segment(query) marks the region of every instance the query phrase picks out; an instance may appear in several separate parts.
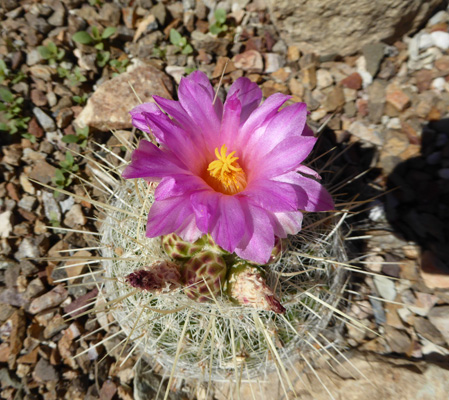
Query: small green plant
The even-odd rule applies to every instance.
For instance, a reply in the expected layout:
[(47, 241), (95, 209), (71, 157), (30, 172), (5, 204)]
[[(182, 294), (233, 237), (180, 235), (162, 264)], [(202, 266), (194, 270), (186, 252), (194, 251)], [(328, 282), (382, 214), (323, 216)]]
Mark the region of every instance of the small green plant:
[[(79, 171), (79, 167), (76, 163), (75, 165), (73, 156), (70, 152), (66, 152), (65, 159), (59, 163), (61, 168), (55, 170), (55, 175), (52, 179), (54, 184), (56, 185), (58, 189), (63, 189), (71, 184), (73, 180), (70, 174)], [(54, 192), (55, 197), (59, 193)]]
[(46, 46), (38, 46), (38, 51), (42, 58), (48, 61), (49, 64), (52, 65), (56, 64), (58, 60), (59, 61), (63, 60), (63, 59), (65, 55), (65, 51), (62, 49), (58, 49), (58, 48), (54, 42), (50, 41)]
[(26, 130), (28, 129), (28, 123), (30, 119), (29, 117), (24, 117), (22, 113), (22, 109), (24, 100), (22, 97), (15, 97), (8, 89), (4, 87), (0, 87), (0, 97), (1, 101), (0, 106), (0, 111), (3, 115), (3, 120), (6, 122), (0, 122), (0, 131), (6, 131), (12, 134), (19, 132), (26, 134)]
[(68, 144), (71, 143), (78, 143), (81, 148), (85, 148), (87, 145), (87, 140), (89, 132), (89, 127), (87, 126), (83, 128), (75, 128), (76, 134), (71, 134), (65, 135), (62, 139), (63, 142)]
[(227, 12), (223, 9), (219, 8), (214, 11), (215, 22), (210, 26), (210, 33), (217, 35), (228, 30), (228, 26), (226, 24), (226, 13)]
[(20, 82), (24, 79), (25, 79), (26, 75), (20, 70), (14, 74), (8, 69), (6, 64), (3, 59), (2, 61), (0, 58), (0, 84), (6, 80), (8, 79), (13, 84), (19, 83)]
[(92, 45), (97, 51), (97, 64), (99, 67), (103, 67), (109, 62), (110, 58), (110, 51), (104, 50), (105, 46), (104, 41), (112, 36), (116, 31), (116, 27), (106, 27), (101, 34), (96, 26), (93, 26), (91, 30), (91, 35), (86, 31), (80, 31), (74, 34), (72, 38), (75, 42), (86, 45)]
[(160, 46), (155, 46), (153, 49), (152, 53), (153, 57), (163, 60), (165, 60), (166, 56), (166, 49), (164, 48), (158, 47)]
[(87, 93), (85, 93), (81, 96), (77, 96), (79, 95), (72, 96), (72, 100), (77, 104), (80, 105), (84, 105), (87, 101), (88, 97)]
[(187, 39), (181, 35), (178, 31), (172, 28), (170, 31), (170, 41), (173, 45), (178, 47), (179, 51), (183, 54), (187, 55), (193, 53), (193, 49), (191, 45), (187, 43)]
[(57, 71), (60, 78), (66, 78), (68, 79), (71, 86), (78, 86), (82, 83), (86, 81), (87, 79), (83, 74), (80, 68), (76, 67), (71, 71), (67, 69), (60, 67), (58, 67)]
[(113, 69), (114, 71), (113, 76), (116, 76), (126, 71), (126, 67), (127, 67), (129, 63), (129, 59), (126, 58), (122, 60), (111, 60), (110, 59), (109, 64)]

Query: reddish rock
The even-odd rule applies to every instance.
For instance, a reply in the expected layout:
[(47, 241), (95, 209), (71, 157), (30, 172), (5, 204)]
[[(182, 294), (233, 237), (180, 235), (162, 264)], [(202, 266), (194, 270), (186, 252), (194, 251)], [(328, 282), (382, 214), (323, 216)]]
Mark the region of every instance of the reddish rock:
[(368, 110), (368, 101), (364, 99), (358, 99), (356, 100), (356, 104), (357, 110), (359, 115), (363, 117), (367, 116), (369, 111)]
[(30, 121), (28, 125), (28, 133), (29, 133), (37, 138), (39, 138), (43, 137), (44, 133), (44, 131), (38, 123), (36, 117), (33, 117)]
[(16, 185), (10, 182), (6, 184), (6, 189), (9, 197), (17, 202), (19, 202), (20, 198), (18, 190)]
[(93, 290), (75, 300), (67, 306), (64, 309), (65, 312), (71, 315), (72, 318), (75, 318), (88, 311), (89, 307), (80, 308), (91, 302), (92, 299), (96, 297), (98, 293), (98, 289), (93, 289)]
[(386, 100), (386, 102), (392, 105), (396, 110), (401, 111), (405, 110), (410, 104), (410, 100), (409, 96), (400, 89), (396, 87), (395, 87), (387, 89)]
[(356, 72), (352, 73), (352, 74), (345, 78), (340, 82), (342, 86), (352, 89), (356, 90), (360, 90), (362, 86), (362, 81), (363, 83), (361, 76)]

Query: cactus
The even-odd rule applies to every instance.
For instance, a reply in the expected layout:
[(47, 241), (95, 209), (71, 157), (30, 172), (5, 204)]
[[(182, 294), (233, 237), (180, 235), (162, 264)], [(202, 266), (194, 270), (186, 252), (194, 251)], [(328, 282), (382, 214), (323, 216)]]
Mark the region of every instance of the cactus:
[(271, 288), (267, 285), (264, 272), (262, 269), (244, 261), (240, 261), (233, 265), (230, 270), (227, 281), (227, 293), (232, 300), (241, 305), (248, 306), (261, 310), (270, 311), (277, 313), (284, 313), (285, 309), (280, 303)]
[(198, 253), (184, 264), (182, 271), (182, 278), (185, 286), (184, 291), (188, 297), (199, 302), (204, 302), (209, 301), (220, 293), (225, 280), (227, 269), (226, 264), (222, 257), (210, 250), (206, 250)]
[(171, 234), (162, 236), (162, 246), (166, 254), (171, 258), (178, 261), (186, 261), (199, 252), (207, 249), (215, 252), (219, 254), (226, 254), (227, 252), (217, 245), (209, 235), (204, 235), (192, 243), (184, 240), (175, 234)]

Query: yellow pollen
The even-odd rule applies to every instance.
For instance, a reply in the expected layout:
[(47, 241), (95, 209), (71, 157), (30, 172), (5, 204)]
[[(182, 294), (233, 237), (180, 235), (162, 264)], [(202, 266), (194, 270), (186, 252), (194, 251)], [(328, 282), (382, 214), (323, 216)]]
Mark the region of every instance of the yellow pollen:
[(246, 174), (237, 162), (239, 158), (234, 156), (236, 152), (234, 151), (227, 155), (227, 147), (223, 144), (220, 150), (216, 147), (215, 152), (216, 159), (210, 163), (207, 169), (209, 173), (205, 180), (216, 190), (229, 195), (235, 194), (241, 191), (245, 188), (247, 183), (246, 178)]

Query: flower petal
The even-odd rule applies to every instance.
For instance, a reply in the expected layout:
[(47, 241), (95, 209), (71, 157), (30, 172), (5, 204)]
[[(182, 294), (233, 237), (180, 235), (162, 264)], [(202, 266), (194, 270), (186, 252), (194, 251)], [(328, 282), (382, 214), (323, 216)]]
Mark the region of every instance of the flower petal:
[(151, 134), (151, 130), (148, 124), (146, 117), (142, 114), (143, 112), (152, 113), (156, 113), (161, 112), (158, 106), (154, 103), (147, 103), (149, 102), (138, 105), (129, 112), (132, 118), (132, 123), (137, 129)]
[(155, 237), (175, 232), (179, 229), (185, 227), (185, 222), (193, 213), (188, 197), (181, 196), (154, 202), (149, 212), (146, 233), (146, 237)]
[(206, 183), (200, 178), (194, 175), (182, 174), (184, 175), (176, 175), (164, 177), (157, 187), (155, 191), (155, 201), (165, 200), (170, 198), (184, 195), (188, 195), (194, 191), (202, 190), (206, 187)]
[(278, 222), (277, 228), (275, 228), (275, 232), (276, 236), (283, 238), (287, 237), (287, 234), (296, 235), (301, 229), (303, 218), (303, 214), (298, 211), (294, 212), (284, 212), (274, 213), (275, 218)]
[(253, 155), (253, 157), (247, 165), (248, 172), (255, 178), (259, 178), (263, 177), (268, 178), (274, 177), (285, 173), (299, 167), (300, 163), (310, 154), (317, 139), (313, 137), (303, 137), (290, 137), (284, 140), (266, 154), (262, 146), (259, 146), (260, 150), (259, 153)]
[(182, 225), (182, 226), (174, 232), (184, 240), (191, 242), (195, 241), (203, 235), (204, 233), (199, 230), (196, 224), (195, 214), (193, 212), (189, 217), (188, 216)]
[(250, 183), (241, 194), (247, 198), (252, 202), (265, 209), (272, 211), (294, 211), (298, 210), (297, 197), (296, 193), (290, 184), (278, 181), (270, 180), (258, 180)]
[[(205, 91), (208, 95), (212, 103), (215, 97), (215, 92), (206, 74), (200, 71), (195, 71), (186, 77), (186, 79), (190, 80), (202, 86)], [(213, 105), (217, 116), (221, 119), (223, 112), (223, 105), (221, 100), (218, 96)]]
[(205, 190), (191, 194), (190, 199), (191, 204), (195, 214), (198, 228), (203, 232), (208, 233), (214, 225), (218, 216), (218, 199), (223, 194), (215, 192), (212, 190)]
[(211, 99), (203, 87), (195, 82), (187, 79), (181, 79), (181, 81), (178, 92), (179, 99), (182, 106), (192, 121), (195, 123), (197, 131), (201, 133), (203, 138), (204, 142), (208, 144), (212, 152), (219, 145), (215, 144), (218, 142), (220, 129), (220, 120), (215, 110)]
[(225, 102), (224, 109), (223, 118), (221, 124), (220, 139), (221, 143), (226, 144), (230, 151), (235, 151), (234, 145), (235, 147), (234, 138), (236, 133), (239, 129), (242, 106), (237, 94), (236, 93), (226, 99), (228, 100)]
[(334, 203), (331, 196), (323, 186), (318, 182), (312, 179), (303, 176), (295, 172), (292, 172), (279, 176), (273, 179), (291, 184), (296, 192), (299, 206), (300, 209), (313, 212), (326, 211), (334, 209)]
[(145, 140), (141, 140), (137, 149), (133, 151), (131, 163), (125, 168), (121, 176), (126, 179), (139, 178), (147, 178), (151, 180), (153, 178), (162, 178), (166, 176), (177, 174), (182, 174), (187, 172), (184, 165), (175, 157), (169, 152), (162, 150), (153, 144)]
[(245, 220), (246, 230), (245, 235), (241, 242), (235, 250), (235, 253), (242, 258), (256, 262), (260, 264), (264, 264), (269, 261), (275, 240), (272, 219), (269, 212), (248, 202), (242, 201), (241, 202), (245, 215)]
[(233, 83), (229, 89), (225, 106), (226, 108), (226, 103), (236, 92), (239, 99), (242, 107), (242, 111), (240, 117), (240, 122), (243, 123), (247, 120), (250, 115), (259, 105), (262, 99), (262, 92), (256, 83), (252, 82), (246, 77), (240, 77)]
[(193, 173), (199, 175), (205, 167), (206, 160), (205, 156), (206, 152), (204, 147), (199, 146), (202, 142), (198, 143), (198, 141), (182, 128), (174, 123), (168, 116), (162, 113), (158, 115), (156, 114), (150, 114), (143, 112), (153, 130), (154, 135), (158, 138), (163, 134), (163, 138), (160, 142), (182, 161)]
[(244, 226), (245, 217), (240, 202), (236, 197), (223, 195), (219, 198), (218, 211), (219, 215), (210, 233), (215, 242), (224, 249), (230, 252), (233, 252), (245, 233), (245, 224)]

